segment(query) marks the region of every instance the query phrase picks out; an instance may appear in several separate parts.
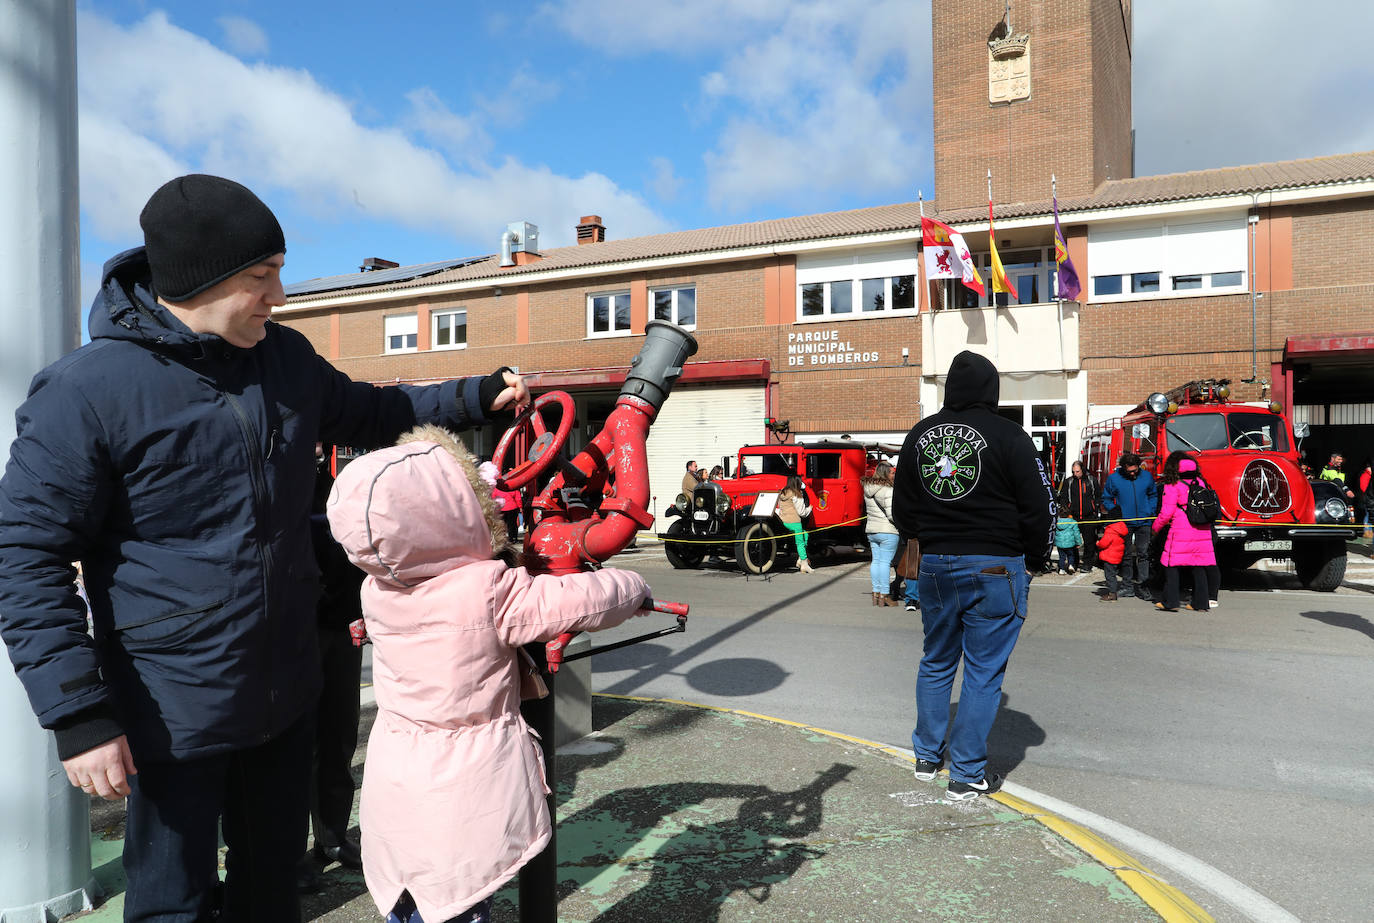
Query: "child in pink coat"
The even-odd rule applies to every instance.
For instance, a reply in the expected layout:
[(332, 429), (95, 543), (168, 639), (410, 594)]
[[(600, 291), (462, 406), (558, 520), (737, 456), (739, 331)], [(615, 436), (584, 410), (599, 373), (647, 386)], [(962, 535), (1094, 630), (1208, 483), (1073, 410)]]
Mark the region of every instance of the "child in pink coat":
[(379, 910), (407, 923), (487, 919), (490, 897), (546, 846), (551, 834), (540, 745), (519, 714), (523, 644), (554, 639), (559, 633), (611, 627), (636, 614), (650, 593), (645, 581), (634, 573), (610, 568), (565, 576), (533, 575), (517, 565), (498, 510), (470, 455), (449, 432), (427, 425), (402, 438), (397, 446), (370, 453), (349, 464), (338, 477), (326, 510), (333, 533), (355, 564), (369, 573), (361, 592), (367, 631), (373, 643), (373, 672), (378, 712), (369, 743), (359, 811), (365, 882)]
[(1166, 611), (1177, 611), (1180, 599), (1180, 572), (1183, 567), (1191, 567), (1193, 571), (1192, 603), (1189, 608), (1198, 611), (1207, 611), (1209, 598), (1216, 598), (1216, 589), (1208, 590), (1214, 574), (1219, 578), (1210, 526), (1199, 527), (1190, 522), (1186, 513), (1190, 485), (1205, 485), (1195, 459), (1187, 452), (1175, 451), (1166, 458), (1162, 479), (1161, 509), (1152, 526), (1154, 533), (1168, 527), (1161, 562), (1165, 569), (1164, 600), (1155, 604), (1156, 608)]

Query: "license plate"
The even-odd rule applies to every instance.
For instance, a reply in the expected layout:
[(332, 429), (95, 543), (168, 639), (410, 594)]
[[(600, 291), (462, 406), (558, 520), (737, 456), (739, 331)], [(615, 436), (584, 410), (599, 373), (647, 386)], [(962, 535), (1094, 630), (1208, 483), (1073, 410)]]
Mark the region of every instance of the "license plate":
[(1244, 542), (1244, 551), (1292, 551), (1292, 540), (1256, 540)]
[(693, 518), (698, 521), (707, 521), (710, 517), (710, 513), (704, 510), (694, 511)]

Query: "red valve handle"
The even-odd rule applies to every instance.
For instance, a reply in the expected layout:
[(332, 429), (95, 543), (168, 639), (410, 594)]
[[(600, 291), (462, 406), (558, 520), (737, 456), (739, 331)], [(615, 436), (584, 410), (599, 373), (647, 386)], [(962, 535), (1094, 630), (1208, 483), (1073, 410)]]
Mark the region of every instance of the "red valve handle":
[[(501, 470), (496, 486), (504, 490), (518, 490), (535, 480), (537, 476), (553, 465), (569, 436), (575, 416), (574, 400), (565, 392), (553, 391), (542, 395), (521, 412), (503, 435), (493, 454), (493, 461)], [(504, 463), (514, 443), (516, 434), (527, 429), (534, 437), (526, 459), (506, 470)], [(561, 417), (557, 430), (551, 433), (543, 421), (542, 409), (555, 403), (561, 408)]]

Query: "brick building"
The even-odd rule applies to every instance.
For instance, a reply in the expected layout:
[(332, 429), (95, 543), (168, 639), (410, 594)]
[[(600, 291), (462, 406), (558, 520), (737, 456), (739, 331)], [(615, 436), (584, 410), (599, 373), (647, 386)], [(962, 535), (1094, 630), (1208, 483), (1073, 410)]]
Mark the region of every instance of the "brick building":
[[(538, 252), (536, 231), (520, 222), (493, 233), (510, 255), (378, 269), (292, 285), (276, 319), (302, 330), (331, 362), (355, 379), (417, 382), (518, 366), (536, 391), (567, 390), (576, 398), (574, 449), (600, 428), (649, 318), (669, 319), (691, 330), (701, 346), (650, 435), (651, 484), (660, 509), (675, 495), (688, 457), (709, 466), (744, 443), (841, 436), (897, 443), (920, 414), (938, 409), (948, 362), (963, 348), (985, 352), (1003, 372), (1003, 410), (1026, 426), (1056, 470), (1076, 454), (1080, 427), (1135, 405), (1147, 394), (1198, 377), (1230, 377), (1241, 400), (1280, 399), (1313, 424), (1312, 448), (1342, 447), (1352, 459), (1374, 451), (1363, 424), (1374, 421), (1374, 326), (1361, 316), (1374, 289), (1374, 268), (1348, 257), (1374, 238), (1374, 152), (1159, 176), (1133, 177), (1130, 113), (1131, 20), (1129, 0), (1064, 0), (1017, 3), (1015, 22), (1006, 22), (1001, 0), (942, 0), (933, 10), (936, 201), (924, 207), (963, 233), (985, 278), (988, 272), (987, 175), (992, 173), (998, 251), (1019, 296), (979, 297), (954, 283), (924, 281), (918, 259), (919, 210), (911, 203), (618, 240), (592, 214), (581, 220), (576, 245)], [(1050, 175), (1057, 179), (1061, 222), (1084, 288), (1077, 301), (1056, 301)], [(468, 440), (478, 452), (490, 452), (499, 433), (476, 433)]]

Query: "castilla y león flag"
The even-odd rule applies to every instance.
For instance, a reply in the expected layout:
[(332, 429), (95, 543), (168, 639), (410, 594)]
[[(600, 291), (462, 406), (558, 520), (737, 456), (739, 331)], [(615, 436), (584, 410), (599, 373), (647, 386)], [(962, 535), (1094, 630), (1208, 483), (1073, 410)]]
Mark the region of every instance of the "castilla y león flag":
[(962, 236), (940, 221), (922, 216), (922, 242), (925, 259), (925, 273), (927, 279), (951, 278), (961, 280), (964, 285), (980, 294), (985, 292), (984, 286)]

